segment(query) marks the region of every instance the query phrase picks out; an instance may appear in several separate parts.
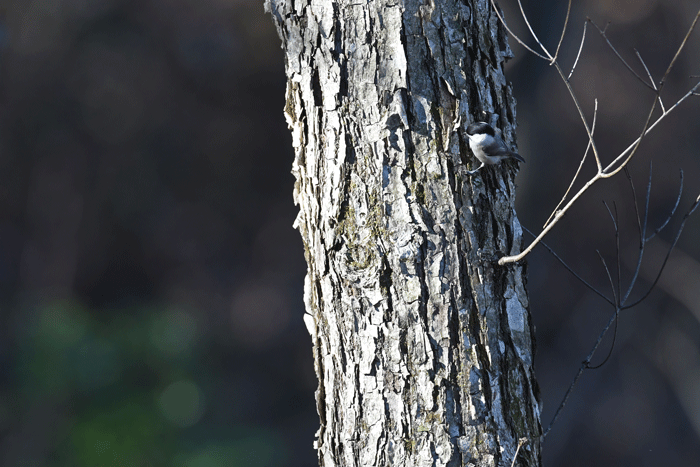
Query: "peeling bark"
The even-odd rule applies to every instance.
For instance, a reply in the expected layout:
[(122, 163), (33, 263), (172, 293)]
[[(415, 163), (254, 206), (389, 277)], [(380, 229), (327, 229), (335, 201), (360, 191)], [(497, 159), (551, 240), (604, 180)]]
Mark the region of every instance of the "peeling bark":
[(306, 323), (313, 341), (319, 387), (316, 393), (320, 424), (316, 444), (321, 466), (511, 466), (520, 437), (530, 441), (519, 451), (515, 465), (540, 466), (540, 411), (533, 366), (533, 334), (523, 264), (497, 266), (498, 257), (520, 252), (522, 231), (514, 210), (515, 166), (512, 162), (486, 168), (471, 176), (465, 172), (478, 164), (469, 152), (465, 130), (470, 121), (488, 119), (495, 127), (504, 128), (504, 141), (514, 141), (514, 100), (503, 74), (503, 61), (511, 54), (502, 29), (487, 0), (370, 1), (266, 0), (266, 9), (272, 13), (286, 54), (287, 92), (285, 115), (293, 136), (295, 188), (294, 197), (301, 210), (295, 224), (303, 238), (308, 269), (305, 285)]

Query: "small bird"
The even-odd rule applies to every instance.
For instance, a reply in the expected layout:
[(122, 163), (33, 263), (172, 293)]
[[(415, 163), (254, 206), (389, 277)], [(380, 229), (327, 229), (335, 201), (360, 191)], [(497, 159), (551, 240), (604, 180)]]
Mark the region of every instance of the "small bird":
[(481, 166), (474, 170), (467, 172), (472, 175), (486, 165), (491, 165), (496, 164), (507, 158), (513, 158), (524, 163), (525, 161), (520, 155), (510, 150), (499, 136), (495, 135), (495, 131), (487, 122), (476, 122), (469, 125), (466, 130), (469, 140), (470, 147), (476, 158), (481, 162)]

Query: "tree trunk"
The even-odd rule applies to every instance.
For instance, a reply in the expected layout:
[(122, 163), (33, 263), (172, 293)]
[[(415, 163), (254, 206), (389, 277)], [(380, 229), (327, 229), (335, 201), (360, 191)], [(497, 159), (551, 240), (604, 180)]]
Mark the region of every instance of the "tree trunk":
[(305, 286), (306, 322), (312, 337), (319, 387), (316, 393), (320, 424), (316, 444), (321, 466), (511, 466), (520, 438), (529, 440), (518, 452), (515, 465), (540, 466), (540, 436), (539, 405), (533, 366), (533, 332), (522, 264), (498, 267), (497, 258), (520, 251), (522, 231), (514, 210), (514, 163), (508, 162), (469, 175), (465, 172), (478, 164), (469, 152), (465, 130), (469, 122), (486, 119), (504, 129), (504, 140), (513, 141), (514, 101), (503, 74), (503, 62), (510, 53), (502, 27), (487, 0), (366, 1), (266, 0), (266, 9), (272, 13), (286, 53), (287, 93), (285, 113), (294, 144), (295, 202), (301, 207), (296, 224), (303, 237), (308, 268)]

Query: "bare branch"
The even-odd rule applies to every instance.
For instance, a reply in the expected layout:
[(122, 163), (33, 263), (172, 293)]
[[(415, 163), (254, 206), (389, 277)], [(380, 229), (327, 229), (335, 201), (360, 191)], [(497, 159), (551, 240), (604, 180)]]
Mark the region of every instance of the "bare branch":
[(666, 220), (648, 237), (644, 240), (647, 242), (653, 238), (662, 230), (666, 227), (675, 213), (679, 205), (681, 198), (683, 187), (684, 175), (682, 170), (680, 170), (680, 180), (679, 193), (676, 200), (675, 204)]
[(597, 253), (606, 272), (611, 288), (613, 296), (613, 299), (617, 307), (618, 302), (618, 298), (612, 277), (610, 271), (604, 258), (598, 249), (596, 252)]
[(567, 12), (561, 36), (554, 55), (550, 64), (551, 65), (557, 60), (560, 49), (564, 39), (567, 27), (569, 20), (571, 8), (571, 0), (569, 0), (567, 8)]
[[(590, 290), (607, 302), (607, 303), (615, 307), (615, 303), (601, 292), (598, 290), (584, 279), (569, 266), (555, 251), (544, 242), (539, 243), (545, 248), (575, 277)], [(530, 230), (523, 226), (523, 230), (533, 237), (536, 237)]]
[[(624, 305), (629, 297), (635, 285), (641, 269), (641, 265), (643, 260), (646, 243), (646, 230), (648, 225), (649, 213), (649, 207), (651, 195), (652, 179), (652, 165), (650, 161), (649, 176), (645, 201), (644, 222), (639, 224), (640, 249), (638, 254), (636, 267), (627, 290), (624, 297), (621, 298), (620, 304)], [(635, 197), (635, 207), (636, 205), (636, 195)], [(679, 200), (680, 198), (680, 192), (679, 194)]]
[[(653, 164), (650, 160), (649, 173), (649, 178), (647, 187), (647, 191), (645, 201), (644, 218), (641, 235), (645, 245), (646, 241), (645, 238), (648, 225), (649, 217), (649, 208), (651, 196), (651, 192), (653, 175)], [(681, 191), (682, 189), (682, 179), (681, 181)], [(680, 197), (680, 191), (679, 194)]]
[(634, 51), (645, 70), (649, 79), (649, 83), (652, 87), (654, 91), (657, 91), (657, 88), (652, 76), (649, 70), (641, 56), (641, 55), (638, 50), (634, 47)]
[[(628, 171), (625, 169), (633, 195), (640, 239), (640, 250), (634, 275), (624, 297), (620, 297), (620, 271), (621, 265), (619, 249), (619, 223), (616, 206), (614, 206), (614, 216), (608, 205), (604, 203), (615, 227), (618, 258), (618, 295), (621, 299), (614, 304), (615, 312), (601, 332), (588, 355), (581, 365), (566, 391), (564, 396), (543, 436), (545, 438), (558, 418), (574, 388), (577, 384), (584, 370), (600, 368), (608, 361), (612, 354), (617, 336), (619, 320), (619, 315), (621, 311), (635, 306), (647, 298), (658, 282), (663, 271), (688, 219), (700, 205), (700, 196), (698, 196), (693, 204), (683, 218), (680, 226), (654, 281), (645, 294), (632, 304), (624, 305), (628, 298), (637, 280), (647, 239), (645, 238), (649, 217), (649, 205), (651, 193), (652, 177), (652, 169), (650, 163), (649, 180), (647, 186), (645, 203), (644, 222), (641, 222), (635, 188)], [(593, 356), (601, 344), (604, 337), (613, 323), (615, 323), (614, 333), (611, 346), (607, 355), (601, 363), (595, 366), (590, 365)], [(609, 269), (602, 255), (597, 251), (608, 277), (614, 296), (615, 291)], [(682, 171), (681, 173), (681, 188), (676, 202), (669, 217), (673, 216), (679, 204), (682, 191)], [(670, 220), (667, 219), (658, 230), (666, 226)], [(582, 280), (593, 291), (598, 292)]]
[(604, 337), (612, 324), (616, 320), (618, 313), (616, 306), (616, 313), (613, 315), (599, 335), (596, 342), (584, 361), (581, 364), (574, 378), (567, 389), (563, 398), (546, 430), (543, 434), (543, 439), (546, 437), (557, 420), (567, 401), (570, 395), (584, 371), (590, 367), (590, 362), (597, 349), (600, 345)]
[(515, 462), (520, 449), (530, 441), (526, 438), (520, 438), (511, 464), (511, 467), (515, 467)]
[[(603, 30), (593, 21), (589, 19), (589, 20), (598, 30), (600, 34), (607, 43), (610, 48), (624, 65), (643, 85), (652, 90), (656, 91), (655, 86), (649, 84), (635, 71), (631, 67), (624, 59), (610, 41), (606, 34), (605, 30)], [(607, 24), (606, 29), (607, 31)]]
[[(640, 252), (634, 274), (624, 298), (621, 301), (621, 305), (625, 308), (638, 304), (641, 300), (636, 301), (633, 305), (624, 305), (627, 301), (633, 289), (640, 271), (644, 250), (646, 243), (650, 240), (668, 224), (678, 208), (682, 194), (683, 186), (683, 171), (680, 172), (680, 182), (679, 193), (677, 197), (676, 202), (665, 222), (650, 236), (645, 238), (648, 221), (648, 210), (651, 187), (651, 167), (650, 170), (650, 177), (648, 185), (645, 212), (644, 230), (640, 232), (642, 244), (640, 248)], [(698, 201), (696, 202), (685, 216), (677, 234), (679, 238), (685, 222), (692, 213), (696, 209)], [(657, 282), (665, 265), (666, 261), (664, 261), (664, 265), (660, 268), (658, 277), (656, 279)], [(651, 291), (651, 287), (645, 295), (645, 298)], [(669, 250), (669, 256), (673, 246), (673, 244)]]
[[(619, 230), (619, 221), (616, 203), (613, 202), (614, 214), (611, 212), (610, 208), (604, 200), (603, 203), (611, 218), (613, 224), (615, 236), (616, 244), (616, 251), (617, 273), (617, 292), (613, 291), (614, 297), (621, 297), (620, 285), (621, 275), (620, 265)], [(615, 287), (609, 272), (608, 270), (608, 275), (611, 283), (611, 287)]]
[(583, 361), (576, 374), (572, 382), (569, 386), (553, 417), (548, 426), (542, 436), (544, 442), (548, 434), (551, 430), (553, 426), (556, 422), (567, 402), (573, 390), (584, 371), (588, 365), (588, 361)]
[(565, 78), (562, 70), (557, 61), (554, 65), (557, 71), (564, 82), (565, 86), (566, 86), (578, 112), (580, 118), (586, 130), (595, 157), (599, 172), (601, 167), (600, 159), (598, 151), (591, 131), (587, 123), (585, 115), (576, 95), (573, 90), (569, 81)]
[(546, 60), (550, 60), (550, 64), (553, 64), (563, 81), (576, 107), (583, 124), (585, 128), (592, 146), (600, 172), (600, 164), (598, 151), (589, 128), (582, 108), (568, 80), (564, 76), (563, 72), (557, 61), (549, 52), (539, 40), (537, 36), (534, 32), (525, 13), (520, 0), (518, 2), (523, 19), (535, 40), (545, 53), (548, 58), (536, 52), (530, 48), (516, 36), (509, 29), (497, 8), (493, 0), (490, 1), (499, 19), (507, 31), (519, 42), (534, 54)]
[(523, 19), (526, 24), (531, 35), (544, 52), (550, 59), (550, 64), (556, 62), (556, 58), (551, 56), (549, 52), (540, 41), (530, 24), (526, 14), (525, 13), (522, 5), (521, 0), (517, 0), (521, 13)]
[[(658, 118), (653, 124), (649, 125), (644, 134), (639, 137), (619, 155), (606, 167), (605, 172), (609, 171), (615, 165), (637, 146), (641, 141), (641, 137), (645, 136), (684, 101), (691, 96), (696, 94), (698, 88), (700, 88), (700, 81), (694, 87), (683, 96), (671, 107)], [(621, 169), (626, 163), (626, 162), (620, 166)]]
[[(550, 222), (557, 212), (559, 208), (565, 200), (576, 181), (579, 175), (587, 157), (588, 152), (591, 147), (591, 140), (589, 139), (586, 149), (582, 158), (579, 164), (579, 166), (562, 198), (552, 212), (547, 220), (543, 226), (543, 229)], [(591, 135), (593, 135), (595, 131), (597, 117), (598, 105), (598, 101), (599, 100), (595, 99), (594, 104), (594, 112), (593, 119), (591, 127)]]
[[(606, 172), (621, 158), (634, 148), (641, 141), (639, 137), (635, 142), (618, 156), (603, 172), (599, 172), (588, 181), (564, 207), (557, 211), (552, 221), (544, 227), (542, 231), (529, 246), (524, 249), (520, 254), (511, 256), (505, 256), (499, 259), (498, 264), (503, 265), (508, 263), (520, 261), (533, 249), (535, 245), (541, 241), (551, 229), (563, 216), (571, 207), (577, 199), (599, 180), (613, 175), (619, 172), (626, 164), (629, 160), (629, 158), (615, 170), (615, 172), (610, 174)], [(652, 124), (646, 128), (645, 135), (649, 133), (660, 121), (666, 117), (686, 99), (695, 93), (700, 86), (700, 81), (687, 93)]]
[(581, 54), (585, 39), (588, 21), (584, 21), (584, 25), (582, 37), (578, 52), (575, 60), (571, 70), (568, 76), (567, 75), (567, 80), (569, 80), (573, 74), (574, 71), (577, 65), (579, 58)]
[(522, 40), (516, 35), (512, 32), (505, 22), (495, 4), (495, 0), (491, 0), (491, 3), (496, 14), (504, 27), (509, 34), (519, 43), (527, 50), (535, 55), (540, 58), (546, 60), (551, 60), (551, 56), (548, 57), (537, 52), (530, 47)]
[(613, 214), (608, 205), (607, 202), (603, 201), (604, 206), (605, 206), (608, 213), (610, 217), (614, 227), (615, 231), (617, 231), (617, 223), (616, 218)]
[(699, 10), (683, 40), (678, 49), (661, 80), (659, 84), (659, 91), (663, 86), (667, 77), (679, 56), (681, 52), (685, 46), (689, 38), (698, 22), (700, 18), (700, 10)]
[(620, 157), (616, 158), (614, 162), (609, 164), (601, 175), (601, 178), (609, 178), (615, 175), (627, 165), (627, 164), (636, 153), (644, 137), (648, 132), (652, 116), (656, 108), (656, 104), (658, 100), (658, 95), (654, 100), (640, 135), (637, 139), (631, 150), (618, 167), (613, 169), (614, 164), (620, 159)]
[[(644, 244), (644, 235), (642, 229), (641, 219), (640, 215), (638, 202), (637, 198), (636, 191), (632, 178), (627, 167), (625, 167), (624, 172), (628, 180), (633, 197), (633, 201), (637, 223), (638, 230), (639, 234), (640, 248), (642, 248)], [(650, 163), (650, 172), (651, 170), (651, 161)]]
[[(603, 178), (608, 178), (616, 174), (633, 157), (641, 143), (643, 137), (647, 134), (647, 130), (652, 128), (649, 126), (656, 104), (657, 100), (660, 100), (660, 94), (666, 79), (686, 44), (700, 17), (700, 10), (699, 10), (683, 40), (666, 70), (656, 90), (656, 98), (653, 103), (643, 129), (640, 135), (633, 146), (632, 150), (620, 166), (613, 170), (612, 167), (622, 158), (622, 154), (606, 167)], [(669, 112), (679, 103), (693, 93), (698, 86), (697, 85), (687, 94), (672, 107)], [(669, 113), (665, 112), (654, 123), (658, 122)]]
[(592, 370), (598, 369), (605, 365), (608, 361), (612, 355), (615, 346), (618, 329), (619, 317), (620, 308), (616, 308), (614, 318), (615, 318), (613, 322), (615, 323), (614, 332), (611, 345), (607, 355), (599, 364), (594, 366), (590, 365), (590, 360), (586, 368)]
[(499, 259), (498, 264), (503, 265), (511, 262), (515, 262), (519, 261), (527, 255), (546, 235), (580, 197), (596, 182), (602, 178), (599, 172), (594, 177), (585, 184), (572, 198), (566, 205), (557, 212), (551, 222), (544, 227), (542, 231), (520, 254), (511, 256), (505, 256)]
[[(658, 95), (658, 90), (651, 74), (649, 70), (637, 49), (634, 49), (635, 53), (640, 61), (646, 72), (651, 84), (653, 88), (657, 93)], [(662, 113), (665, 112), (665, 108), (661, 99), (661, 96), (659, 96), (659, 101), (662, 111)]]
[(621, 269), (620, 246), (620, 227), (617, 207), (615, 202), (613, 202), (613, 205), (615, 213), (615, 227), (616, 249), (617, 275), (617, 296), (621, 298)]
[(662, 264), (656, 277), (649, 289), (636, 301), (628, 305), (622, 306), (621, 309), (628, 309), (633, 307), (645, 300), (653, 290), (657, 284), (664, 270), (669, 258), (679, 239), (683, 229), (688, 219), (700, 205), (700, 195), (698, 197), (689, 210), (684, 216), (674, 239), (670, 246)]
[[(658, 86), (655, 90), (656, 94), (643, 128), (635, 142), (612, 161), (606, 168), (602, 169), (599, 156), (591, 130), (588, 125), (584, 114), (570, 83), (563, 73), (557, 61), (552, 62), (570, 94), (589, 137), (589, 141), (593, 150), (598, 166), (598, 171), (572, 198), (563, 208), (556, 210), (554, 216), (532, 243), (519, 254), (500, 258), (497, 264), (501, 265), (522, 260), (534, 247), (564, 215), (577, 199), (599, 180), (612, 177), (621, 171), (636, 153), (643, 139), (656, 125), (685, 100), (689, 97), (696, 94), (700, 83), (697, 84), (671, 107), (652, 123), (652, 117), (654, 112), (666, 79), (682, 50), (685, 46), (700, 17), (700, 10), (699, 10), (686, 35), (678, 49)], [(597, 25), (595, 26), (605, 38), (605, 30), (602, 30)], [(552, 56), (543, 48), (550, 57)]]

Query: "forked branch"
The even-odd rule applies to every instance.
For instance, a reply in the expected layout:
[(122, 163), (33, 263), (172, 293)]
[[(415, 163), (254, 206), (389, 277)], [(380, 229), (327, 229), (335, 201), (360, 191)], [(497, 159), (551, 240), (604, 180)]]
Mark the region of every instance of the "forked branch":
[[(594, 25), (609, 46), (629, 71), (649, 89), (654, 93), (654, 98), (643, 127), (639, 135), (631, 145), (617, 156), (604, 168), (593, 136), (597, 112), (597, 101), (592, 124), (589, 126), (588, 121), (569, 80), (579, 58), (585, 38), (585, 26), (578, 53), (570, 74), (566, 77), (558, 61), (558, 54), (564, 38), (570, 14), (571, 2), (569, 2), (565, 22), (556, 52), (553, 56), (539, 39), (531, 26), (520, 0), (518, 2), (522, 16), (532, 37), (544, 53), (536, 52), (508, 28), (495, 4), (495, 0), (491, 0), (494, 11), (505, 28), (512, 37), (530, 52), (554, 66), (566, 87), (577, 110), (588, 137), (587, 147), (578, 169), (568, 189), (553, 211), (540, 234), (518, 255), (501, 257), (498, 262), (501, 265), (521, 260), (534, 248), (584, 193), (594, 184), (600, 180), (610, 178), (623, 170), (638, 150), (645, 136), (683, 102), (691, 96), (699, 94), (700, 82), (696, 84), (670, 108), (666, 109), (661, 99), (661, 93), (668, 76), (689, 39), (700, 18), (699, 10), (658, 85), (654, 81), (650, 72), (639, 53), (635, 51), (649, 78), (649, 83), (633, 69), (622, 57), (607, 37), (606, 30), (599, 27), (589, 19), (586, 21)], [(567, 197), (579, 174), (590, 148), (592, 150), (596, 164), (596, 174), (566, 202)], [(657, 119), (652, 119), (658, 103), (661, 109), (661, 114)]]
[[(631, 295), (637, 283), (646, 247), (656, 234), (666, 227), (677, 211), (681, 200), (683, 185), (683, 175), (681, 171), (678, 196), (675, 203), (666, 219), (651, 235), (647, 236), (652, 180), (652, 173), (650, 165), (644, 208), (643, 219), (640, 215), (635, 188), (630, 175), (626, 172), (633, 196), (640, 244), (636, 267), (624, 294), (622, 292), (621, 274), (620, 239), (620, 230), (616, 207), (612, 210), (605, 204), (613, 224), (616, 240), (616, 260), (617, 277), (614, 279), (609, 267), (600, 253), (598, 253), (606, 273), (611, 291), (612, 298), (595, 288), (558, 256), (552, 249), (542, 242), (542, 244), (557, 260), (583, 284), (615, 309), (606, 325), (602, 330), (588, 354), (579, 367), (543, 436), (546, 437), (557, 420), (584, 371), (588, 369), (596, 369), (603, 365), (611, 356), (617, 330), (618, 317), (621, 312), (637, 305), (647, 298), (658, 282), (666, 266), (671, 253), (678, 241), (688, 219), (700, 207), (700, 196), (696, 199), (685, 214), (652, 284), (636, 300), (631, 300)], [(607, 355), (600, 364), (593, 366), (590, 362), (614, 323), (613, 343)]]

